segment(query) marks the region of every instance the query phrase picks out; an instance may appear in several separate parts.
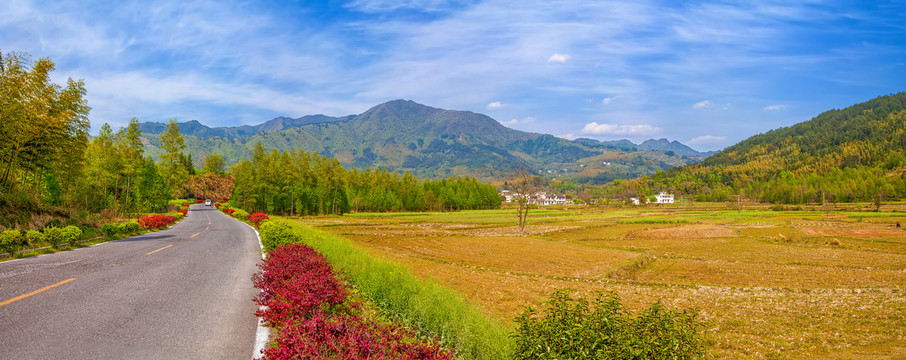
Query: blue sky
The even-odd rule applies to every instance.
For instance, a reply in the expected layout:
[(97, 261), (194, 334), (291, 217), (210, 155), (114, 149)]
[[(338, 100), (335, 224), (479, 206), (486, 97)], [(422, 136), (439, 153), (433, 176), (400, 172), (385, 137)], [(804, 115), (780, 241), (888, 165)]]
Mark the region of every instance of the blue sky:
[(700, 150), (719, 149), (759, 133), (810, 119), (823, 111), (906, 90), (906, 3), (899, 1), (554, 1), (446, 1), (442, 0), (256, 1), (6, 1), (0, 3), (0, 49), (51, 58), (58, 66), (53, 79), (62, 83), (66, 77), (86, 79), (93, 131), (105, 122), (121, 127), (134, 115), (142, 121), (197, 120), (210, 126), (257, 124), (278, 116), (358, 114), (379, 103), (402, 98), (441, 108), (482, 112), (511, 128), (572, 138), (587, 137), (602, 140), (663, 138), (678, 140)]

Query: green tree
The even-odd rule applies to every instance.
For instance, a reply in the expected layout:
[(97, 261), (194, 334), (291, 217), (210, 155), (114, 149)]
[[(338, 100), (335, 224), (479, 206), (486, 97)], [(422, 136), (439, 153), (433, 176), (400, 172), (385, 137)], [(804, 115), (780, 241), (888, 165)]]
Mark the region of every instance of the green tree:
[(221, 155), (217, 154), (210, 154), (205, 158), (203, 166), (203, 172), (207, 173), (211, 173), (219, 175), (222, 175), (226, 173), (225, 159)]
[(183, 152), (186, 148), (183, 135), (179, 133), (180, 127), (175, 119), (168, 120), (166, 131), (161, 136), (161, 140), (163, 152), (160, 156), (161, 158), (161, 171), (166, 184), (171, 196), (175, 198), (181, 196), (184, 182), (188, 179), (189, 173), (185, 164), (185, 156)]

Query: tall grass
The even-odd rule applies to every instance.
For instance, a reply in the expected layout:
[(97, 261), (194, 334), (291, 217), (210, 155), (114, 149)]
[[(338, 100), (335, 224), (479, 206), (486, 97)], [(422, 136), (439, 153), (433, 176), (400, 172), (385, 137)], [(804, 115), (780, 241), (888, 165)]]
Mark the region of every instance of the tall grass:
[(346, 239), (297, 223), (277, 220), (262, 228), (262, 240), (266, 247), (275, 247), (284, 243), (301, 241), (326, 257), (335, 269), (339, 270), (355, 288), (394, 319), (402, 321), (418, 329), (425, 334), (438, 336), (444, 345), (452, 347), (460, 357), (471, 359), (501, 359), (511, 357), (513, 342), (509, 336), (510, 330), (505, 326), (493, 320), (474, 305), (466, 301), (451, 290), (428, 280), (417, 279), (404, 265), (372, 256), (363, 250), (356, 248)]

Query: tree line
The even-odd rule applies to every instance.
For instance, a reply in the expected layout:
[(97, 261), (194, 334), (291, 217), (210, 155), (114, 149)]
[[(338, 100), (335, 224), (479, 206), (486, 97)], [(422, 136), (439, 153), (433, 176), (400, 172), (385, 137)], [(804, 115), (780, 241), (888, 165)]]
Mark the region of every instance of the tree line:
[(229, 169), (236, 180), (231, 204), (249, 211), (260, 211), (275, 214), (297, 214), (304, 215), (343, 214), (351, 211), (368, 212), (399, 211), (441, 211), (498, 208), (501, 202), (497, 191), (493, 186), (481, 183), (470, 177), (454, 177), (436, 180), (420, 180), (408, 172), (402, 174), (379, 168), (345, 170), (336, 159), (292, 148), (288, 151), (266, 150), (258, 143), (252, 153), (251, 159), (241, 161)]

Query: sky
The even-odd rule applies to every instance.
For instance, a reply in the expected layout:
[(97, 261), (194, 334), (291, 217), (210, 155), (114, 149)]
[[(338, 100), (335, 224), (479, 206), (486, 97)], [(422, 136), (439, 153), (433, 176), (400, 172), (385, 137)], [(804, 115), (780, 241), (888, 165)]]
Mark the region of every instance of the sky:
[(0, 5), (0, 52), (17, 51), (55, 61), (54, 81), (63, 84), (67, 77), (85, 80), (93, 133), (105, 122), (117, 128), (136, 116), (140, 121), (197, 120), (209, 126), (255, 125), (279, 116), (298, 117), (315, 114), (338, 116), (358, 114), (386, 101), (403, 98), (434, 107), (483, 113), (511, 128), (569, 138), (628, 139), (637, 143), (649, 138), (677, 140), (699, 150), (718, 150), (759, 133), (808, 120), (827, 110), (842, 108), (880, 96), (906, 91), (906, 1), (679, 1), (499, 0), (195, 1), (35, 1), (3, 0)]

